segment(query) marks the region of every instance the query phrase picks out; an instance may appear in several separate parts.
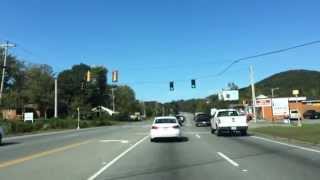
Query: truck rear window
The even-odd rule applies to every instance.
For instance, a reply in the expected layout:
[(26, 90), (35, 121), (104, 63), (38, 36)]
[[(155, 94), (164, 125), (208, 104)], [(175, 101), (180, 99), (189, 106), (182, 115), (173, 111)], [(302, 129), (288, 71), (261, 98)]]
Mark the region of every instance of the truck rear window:
[(236, 111), (223, 111), (219, 112), (217, 116), (219, 117), (234, 116), (238, 116), (238, 112)]

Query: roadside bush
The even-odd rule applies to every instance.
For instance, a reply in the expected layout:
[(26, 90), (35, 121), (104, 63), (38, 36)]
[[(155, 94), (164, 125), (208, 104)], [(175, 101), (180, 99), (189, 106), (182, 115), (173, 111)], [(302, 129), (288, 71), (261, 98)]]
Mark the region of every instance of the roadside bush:
[[(35, 131), (40, 131), (54, 129), (75, 129), (77, 126), (77, 119), (67, 118), (65, 119), (48, 119), (46, 120), (42, 119), (38, 119), (34, 121), (34, 123), (25, 122), (21, 121), (12, 121), (0, 120), (0, 124), (3, 129), (4, 129), (6, 134), (12, 134), (27, 133)], [(102, 126), (109, 126), (114, 124), (115, 123), (110, 116), (102, 116), (98, 117), (93, 118), (95, 119), (89, 120), (80, 120), (80, 127), (83, 128)], [(121, 119), (123, 120), (125, 116), (121, 116), (117, 117), (117, 119)]]

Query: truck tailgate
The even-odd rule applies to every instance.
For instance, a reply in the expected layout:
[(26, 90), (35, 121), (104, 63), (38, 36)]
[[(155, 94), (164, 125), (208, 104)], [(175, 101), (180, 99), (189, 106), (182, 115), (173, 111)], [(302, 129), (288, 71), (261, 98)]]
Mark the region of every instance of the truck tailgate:
[(221, 127), (233, 127), (248, 126), (246, 116), (229, 116), (227, 117), (219, 117), (218, 124)]

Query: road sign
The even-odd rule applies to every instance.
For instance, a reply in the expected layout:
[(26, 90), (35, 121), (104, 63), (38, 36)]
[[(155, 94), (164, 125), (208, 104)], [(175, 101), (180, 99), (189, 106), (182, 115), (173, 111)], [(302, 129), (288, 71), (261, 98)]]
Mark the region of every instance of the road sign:
[(219, 93), (219, 100), (228, 101), (235, 101), (239, 100), (239, 91), (237, 90), (223, 90), (223, 91)]
[(296, 96), (299, 95), (299, 90), (294, 90), (293, 89), (292, 94)]
[(289, 103), (288, 98), (274, 98), (276, 99), (272, 99), (272, 105), (273, 115), (281, 116), (286, 115), (290, 114), (289, 113)]
[(267, 98), (269, 99), (257, 99), (256, 102), (256, 107), (268, 107), (269, 106), (270, 108), (271, 104), (271, 99)]
[(34, 117), (33, 112), (27, 112), (29, 113), (24, 113), (24, 120), (25, 122), (30, 121), (33, 123), (34, 119)]

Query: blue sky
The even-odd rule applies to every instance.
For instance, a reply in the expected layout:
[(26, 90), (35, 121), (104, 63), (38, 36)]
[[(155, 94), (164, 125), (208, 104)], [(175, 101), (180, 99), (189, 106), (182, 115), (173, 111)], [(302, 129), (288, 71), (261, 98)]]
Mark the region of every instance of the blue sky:
[[(18, 43), (18, 47), (10, 51), (27, 62), (38, 63), (45, 63), (51, 65), (55, 72), (59, 72), (81, 62), (91, 65), (104, 65), (110, 70), (117, 69), (120, 73), (120, 83), (124, 84), (128, 83), (136, 92), (137, 99), (167, 101), (178, 99), (205, 97), (225, 87), (228, 82), (234, 82), (240, 86), (247, 86), (249, 82), (248, 68), (251, 63), (255, 67), (255, 80), (260, 80), (274, 73), (291, 69), (305, 69), (320, 70), (320, 44), (315, 45), (280, 54), (263, 57), (235, 65), (226, 73), (220, 77), (205, 78), (197, 80), (197, 89), (190, 89), (190, 79), (203, 76), (215, 74), (226, 66), (232, 60), (242, 57), (320, 39), (319, 34), (320, 1), (271, 0), (267, 1), (249, 0), (139, 0), (81, 0), (73, 1), (57, 0), (53, 1), (39, 0), (22, 1), (18, 0), (1, 0), (1, 10), (0, 41), (9, 40)], [(169, 80), (177, 80), (174, 93), (169, 91)], [(140, 83), (145, 81), (153, 83)]]

